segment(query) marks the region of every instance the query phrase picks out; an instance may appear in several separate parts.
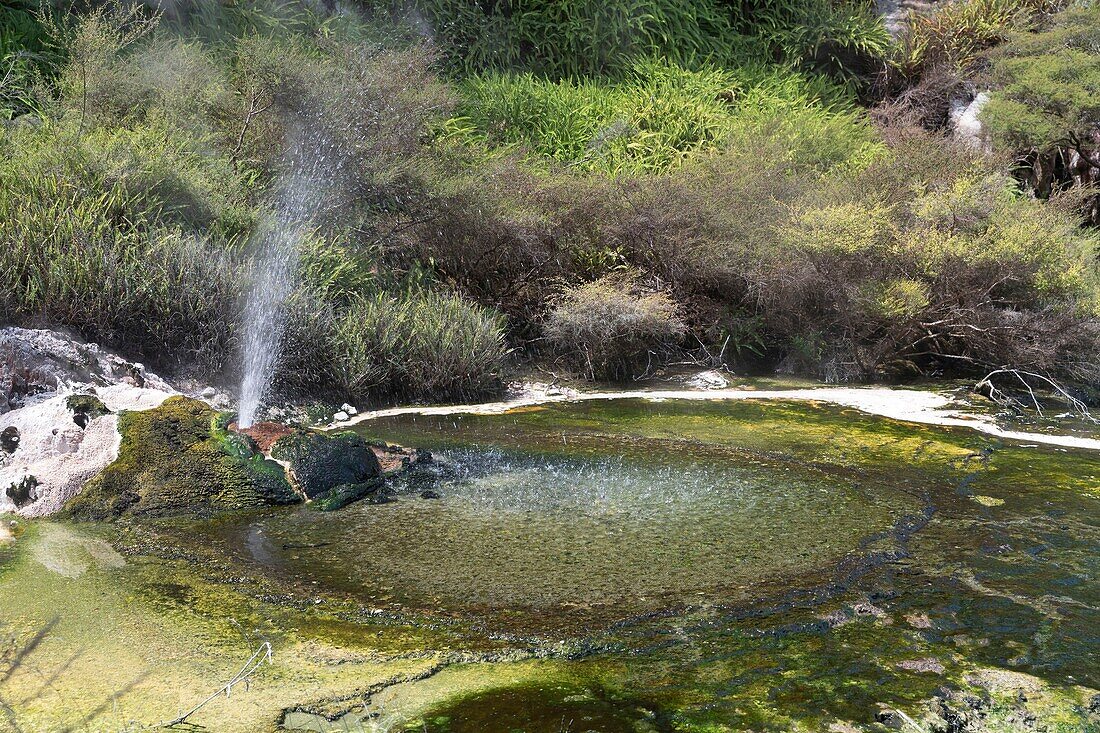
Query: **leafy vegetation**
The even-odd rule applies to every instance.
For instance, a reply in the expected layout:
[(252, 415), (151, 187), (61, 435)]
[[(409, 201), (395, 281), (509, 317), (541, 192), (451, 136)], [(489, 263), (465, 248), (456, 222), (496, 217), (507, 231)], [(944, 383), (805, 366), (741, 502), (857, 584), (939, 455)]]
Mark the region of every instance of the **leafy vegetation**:
[(942, 65), (963, 68), (973, 64), (983, 52), (1005, 41), (1012, 32), (1032, 28), (1044, 14), (1056, 11), (1061, 4), (1060, 0), (951, 0), (928, 11), (911, 13), (901, 46), (898, 62), (903, 71), (914, 76), (924, 70)]
[(714, 68), (693, 71), (661, 62), (638, 62), (621, 81), (611, 84), (595, 79), (554, 82), (530, 74), (477, 76), (464, 83), (464, 104), (446, 126), (449, 139), (480, 143), (496, 150), (516, 149), (560, 162), (578, 170), (634, 175), (671, 169), (700, 154), (713, 153), (732, 144), (740, 133), (766, 126), (800, 129), (796, 136), (807, 138), (824, 127), (842, 145), (845, 137), (857, 146), (861, 137), (870, 142), (842, 92), (817, 78), (753, 68), (726, 71)]
[(615, 379), (631, 378), (661, 360), (661, 352), (666, 351), (681, 338), (686, 328), (677, 315), (677, 304), (667, 293), (646, 290), (633, 273), (617, 272), (590, 283), (564, 291), (548, 316), (545, 330), (548, 338), (562, 353), (566, 359), (578, 362), (588, 376)]
[[(735, 3), (658, 0), (553, 3), (426, 0), (409, 5), (366, 1), (362, 16), (289, 0), (239, 3), (191, 2), (155, 14), (131, 4), (97, 4), (47, 19), (20, 8), (36, 24), (5, 55), (48, 49), (48, 63), (18, 76), (33, 105), (2, 91), (11, 122), (0, 133), (0, 306), (9, 321), (67, 326), (161, 365), (233, 377), (253, 254), (288, 199), (305, 210), (296, 293), (288, 300), (280, 390), (366, 400), (468, 398), (498, 389), (509, 361), (551, 358), (591, 377), (630, 378), (674, 354), (738, 367), (797, 371), (834, 379), (896, 378), (1016, 365), (1085, 383), (1098, 378), (1097, 240), (1064, 194), (1044, 203), (1020, 194), (1001, 159), (954, 147), (931, 128), (945, 124), (949, 99), (980, 69), (995, 88), (984, 116), (996, 146), (1034, 168), (1039, 155), (1088, 156), (1094, 127), (1096, 9), (1060, 10), (1045, 0), (958, 0), (910, 19), (910, 31), (894, 46), (868, 4), (828, 0)], [(867, 114), (858, 101), (873, 90), (936, 97), (934, 115)], [(1055, 176), (1041, 196), (1079, 183)]]

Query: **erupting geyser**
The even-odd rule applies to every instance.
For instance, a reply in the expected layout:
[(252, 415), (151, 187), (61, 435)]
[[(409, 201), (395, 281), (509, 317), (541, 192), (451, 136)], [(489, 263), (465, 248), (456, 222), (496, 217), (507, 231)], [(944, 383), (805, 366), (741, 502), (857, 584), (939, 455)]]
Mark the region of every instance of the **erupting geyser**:
[(296, 288), (300, 243), (322, 198), (329, 171), (326, 156), (327, 143), (317, 143), (315, 134), (310, 144), (302, 141), (310, 136), (307, 131), (299, 130), (297, 143), (292, 146), (289, 158), (289, 172), (282, 182), (273, 213), (260, 232), (253, 264), (252, 284), (245, 307), (245, 330), (243, 338), (243, 376), (241, 385), (238, 424), (243, 430), (255, 424), (260, 406), (271, 384), (281, 347), (286, 318), (286, 303)]

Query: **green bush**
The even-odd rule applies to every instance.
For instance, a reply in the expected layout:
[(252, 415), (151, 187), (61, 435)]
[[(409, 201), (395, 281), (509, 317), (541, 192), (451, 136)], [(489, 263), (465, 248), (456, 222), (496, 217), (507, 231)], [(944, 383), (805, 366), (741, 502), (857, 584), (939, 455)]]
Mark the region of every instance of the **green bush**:
[(635, 175), (677, 167), (692, 158), (740, 143), (760, 129), (789, 139), (792, 157), (816, 158), (823, 167), (865, 156), (874, 147), (869, 127), (860, 122), (840, 91), (822, 82), (787, 72), (745, 68), (730, 72), (713, 68), (694, 71), (649, 60), (635, 64), (623, 80), (616, 83), (594, 80), (552, 82), (527, 74), (478, 76), (466, 81), (458, 117), (447, 122), (446, 139), (474, 143), (507, 150), (521, 150), (569, 165), (573, 170)]
[(997, 88), (982, 113), (982, 120), (988, 125), (995, 145), (1010, 152), (1019, 152), (1034, 148), (1044, 153), (1055, 147), (1073, 146), (1074, 140), (1090, 149), (1096, 145), (1091, 138), (1100, 127), (1100, 6), (1068, 10), (1055, 16), (1052, 26), (1043, 32), (1014, 34), (1007, 43), (993, 54), (990, 75)]
[(13, 0), (0, 9), (0, 120), (7, 120), (25, 113), (34, 111), (38, 106), (37, 94), (34, 88), (51, 66), (53, 54), (48, 29), (39, 14), (42, 9), (35, 0)]
[[(142, 166), (133, 167), (131, 141), (125, 133), (81, 138), (65, 127), (48, 126), (40, 130), (22, 129), (0, 134), (0, 300), (8, 317), (75, 328), (88, 338), (137, 351), (154, 361), (187, 362), (216, 370), (227, 358), (238, 283), (235, 267), (223, 248), (179, 227), (174, 201), (157, 194), (186, 192), (185, 200), (201, 201), (205, 195), (177, 179), (171, 190), (155, 185)], [(203, 179), (196, 170), (192, 182)]]
[(964, 68), (974, 63), (983, 52), (1003, 42), (1012, 32), (1032, 27), (1043, 14), (1055, 11), (1063, 4), (1062, 0), (951, 0), (925, 11), (915, 11), (910, 14), (898, 51), (896, 62), (903, 72), (910, 77), (918, 76), (927, 70), (942, 65), (958, 68)]
[(868, 2), (822, 0), (735, 2), (724, 0), (569, 0), (561, 3), (524, 0), (485, 3), (468, 0), (415, 0), (409, 3), (376, 1), (366, 3), (386, 18), (403, 18), (415, 27), (426, 22), (443, 51), (447, 67), (463, 76), (495, 71), (526, 72), (553, 80), (599, 77), (617, 79), (629, 74), (637, 60), (656, 57), (693, 70), (713, 65), (737, 67), (749, 62), (773, 61), (815, 72), (833, 73), (850, 82), (876, 73), (889, 47), (889, 36)]
[(685, 0), (566, 0), (550, 3), (537, 0), (513, 0), (492, 4), (460, 0), (420, 0), (414, 4), (419, 17), (428, 20), (450, 68), (469, 74), (490, 70), (525, 71), (554, 79), (617, 75), (628, 71), (635, 59), (658, 56), (679, 64), (694, 65), (730, 57), (741, 40), (731, 27), (729, 15), (714, 3)]
[(723, 3), (732, 6), (737, 26), (744, 34), (760, 39), (776, 60), (791, 64), (808, 71), (828, 74), (845, 82), (857, 85), (869, 82), (881, 72), (884, 60), (891, 51), (891, 40), (874, 4), (857, 0), (743, 0)]
[(507, 354), (502, 319), (489, 309), (477, 306), (457, 296), (429, 292), (399, 296), (385, 294), (363, 297), (352, 303), (338, 319), (335, 334), (335, 368), (340, 386), (348, 394), (359, 398), (381, 394), (416, 399), (463, 399), (486, 395), (499, 388)]

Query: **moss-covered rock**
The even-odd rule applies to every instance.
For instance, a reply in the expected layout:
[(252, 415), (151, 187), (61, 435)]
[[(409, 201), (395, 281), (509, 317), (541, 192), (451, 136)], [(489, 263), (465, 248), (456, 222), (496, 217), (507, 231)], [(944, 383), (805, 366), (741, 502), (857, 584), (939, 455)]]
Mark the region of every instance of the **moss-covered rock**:
[(368, 496), (380, 502), (385, 500), (383, 472), (380, 463), (368, 443), (356, 433), (344, 432), (332, 435), (311, 431), (300, 430), (277, 441), (271, 449), (272, 458), (288, 463), (293, 478), (299, 488), (314, 504), (317, 509), (334, 510)]
[(280, 466), (258, 454), (247, 438), (226, 430), (227, 416), (218, 414), (201, 401), (183, 397), (171, 397), (154, 410), (120, 413), (119, 428), (122, 439), (118, 458), (89, 483), (66, 507), (67, 514), (79, 519), (115, 518), (127, 514), (164, 515), (190, 513), (206, 514), (214, 511), (293, 503), (301, 499), (288, 483)]
[(93, 420), (111, 413), (110, 411), (98, 396), (87, 394), (73, 394), (66, 399), (66, 408), (73, 413), (73, 419), (76, 424), (83, 429)]

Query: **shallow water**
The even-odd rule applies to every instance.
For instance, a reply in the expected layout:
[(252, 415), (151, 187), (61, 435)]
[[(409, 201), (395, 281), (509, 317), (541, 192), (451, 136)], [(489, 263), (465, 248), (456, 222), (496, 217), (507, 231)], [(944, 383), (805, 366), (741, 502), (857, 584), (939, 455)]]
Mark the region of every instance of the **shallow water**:
[[(1030, 714), (1055, 733), (1100, 731), (1100, 717), (1087, 711), (1100, 679), (1100, 453), (1015, 443), (962, 428), (913, 425), (818, 403), (611, 400), (532, 407), (496, 415), (394, 415), (357, 426), (366, 436), (432, 449), (438, 457), (430, 474), (394, 486), (399, 501), (383, 506), (360, 504), (332, 514), (299, 507), (192, 522), (141, 523), (124, 528), (113, 543), (126, 548), (127, 566), (111, 570), (155, 608), (174, 614), (217, 616), (225, 606), (204, 601), (212, 587), (232, 588), (234, 608), (278, 639), (282, 633), (324, 647), (333, 670), (354, 670), (348, 658), (424, 659), (421, 679), (348, 696), (320, 683), (281, 718), (290, 730), (561, 731), (565, 730), (756, 731), (883, 730), (875, 718), (884, 705), (921, 718), (933, 696), (960, 689), (979, 696), (988, 731), (1013, 731)], [(203, 572), (202, 591), (180, 565)], [(441, 498), (420, 498), (427, 487)]]
[(581, 619), (586, 625), (681, 605), (730, 602), (836, 564), (872, 534), (890, 529), (902, 513), (917, 505), (910, 496), (848, 472), (732, 456), (627, 459), (599, 456), (534, 455), (490, 447), (440, 451), (438, 455), (440, 478), (433, 488), (442, 498), (426, 501), (412, 493), (387, 506), (357, 505), (332, 516), (305, 509), (275, 514), (226, 528), (222, 537), (250, 559), (289, 577), (307, 577), (373, 605), (495, 616), (498, 631), (553, 630)]

